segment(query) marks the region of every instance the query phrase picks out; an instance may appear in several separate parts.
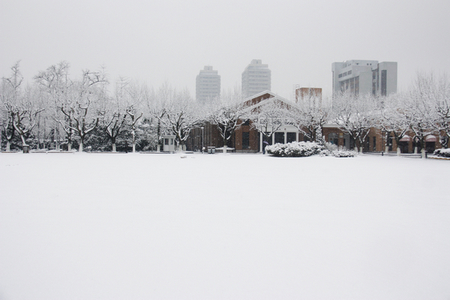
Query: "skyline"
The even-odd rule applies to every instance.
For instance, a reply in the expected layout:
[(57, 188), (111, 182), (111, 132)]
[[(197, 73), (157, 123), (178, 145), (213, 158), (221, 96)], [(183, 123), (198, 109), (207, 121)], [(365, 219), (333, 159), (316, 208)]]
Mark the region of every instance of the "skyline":
[(241, 1), (153, 1), (149, 3), (141, 1), (98, 1), (94, 3), (84, 0), (75, 2), (43, 0), (39, 2), (3, 0), (0, 5), (0, 77), (10, 76), (10, 67), (20, 59), (22, 73), (29, 83), (38, 72), (62, 61), (67, 61), (71, 66), (70, 74), (74, 78), (79, 77), (83, 69), (97, 70), (104, 66), (112, 84), (121, 76), (145, 83), (155, 88), (166, 82), (179, 89), (187, 88), (195, 99), (195, 82), (198, 71), (208, 64), (220, 73), (222, 90), (240, 88), (242, 72), (252, 59), (261, 59), (272, 72), (272, 92), (291, 100), (295, 85), (323, 88), (324, 96), (330, 96), (332, 82), (331, 63), (356, 59), (398, 62), (398, 92), (406, 90), (419, 71), (441, 73), (450, 71), (450, 40), (445, 38), (450, 32), (450, 22), (447, 17), (450, 6), (449, 1), (431, 1), (424, 3), (420, 1), (347, 1), (332, 3), (323, 0), (298, 3), (269, 1), (263, 3), (251, 0)]

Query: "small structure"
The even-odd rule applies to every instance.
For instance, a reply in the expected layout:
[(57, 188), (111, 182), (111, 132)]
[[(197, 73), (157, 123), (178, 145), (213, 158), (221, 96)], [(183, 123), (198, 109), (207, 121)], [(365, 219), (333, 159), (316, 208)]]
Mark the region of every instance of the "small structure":
[(162, 136), (163, 140), (163, 151), (166, 152), (175, 152), (175, 135), (164, 135)]

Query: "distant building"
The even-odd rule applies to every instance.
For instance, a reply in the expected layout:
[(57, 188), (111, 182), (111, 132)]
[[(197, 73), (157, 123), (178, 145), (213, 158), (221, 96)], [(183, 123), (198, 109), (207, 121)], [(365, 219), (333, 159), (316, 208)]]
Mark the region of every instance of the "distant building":
[(341, 92), (349, 92), (356, 95), (371, 94), (375, 96), (385, 96), (397, 92), (397, 62), (384, 62), (378, 63), (378, 61), (372, 60), (350, 60), (345, 62), (334, 62), (332, 65), (332, 82), (333, 94)]
[(211, 100), (220, 96), (221, 82), (221, 78), (217, 70), (213, 70), (213, 66), (205, 66), (203, 70), (200, 71), (196, 78), (196, 97), (197, 101), (201, 103), (205, 103)]
[(258, 59), (255, 59), (247, 66), (242, 74), (242, 93), (244, 98), (249, 97), (258, 93), (271, 90), (271, 72), (267, 64), (262, 64), (262, 61)]
[(301, 88), (297, 88), (295, 91), (295, 102), (299, 104), (303, 104), (307, 101), (310, 106), (320, 107), (322, 104), (322, 88), (302, 87)]

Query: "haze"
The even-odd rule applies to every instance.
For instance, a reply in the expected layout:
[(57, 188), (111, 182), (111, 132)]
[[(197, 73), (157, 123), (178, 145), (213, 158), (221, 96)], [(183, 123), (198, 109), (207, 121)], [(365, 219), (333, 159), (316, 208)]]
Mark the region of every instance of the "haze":
[(23, 1), (1, 0), (0, 5), (0, 77), (10, 76), (10, 66), (21, 59), (21, 69), (26, 80), (30, 81), (37, 72), (63, 60), (71, 63), (71, 75), (78, 78), (82, 69), (94, 70), (105, 67), (112, 84), (120, 75), (157, 87), (165, 81), (180, 89), (187, 88), (195, 98), (195, 77), (205, 65), (212, 65), (222, 77), (222, 90), (240, 87), (242, 72), (252, 59), (261, 59), (272, 71), (272, 91), (286, 98), (291, 99), (294, 85), (322, 87), (325, 95), (331, 93), (331, 62), (355, 59), (365, 59), (398, 62), (398, 91), (405, 90), (419, 71), (442, 73), (450, 69), (450, 40), (449, 1), (324, 1), (260, 1), (248, 0), (206, 1), (202, 0), (188, 1), (173, 0), (155, 1), (85, 1)]

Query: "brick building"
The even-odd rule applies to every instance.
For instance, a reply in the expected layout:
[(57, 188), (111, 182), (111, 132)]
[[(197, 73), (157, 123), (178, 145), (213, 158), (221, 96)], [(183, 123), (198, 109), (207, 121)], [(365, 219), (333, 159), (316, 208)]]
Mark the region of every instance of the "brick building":
[[(241, 126), (235, 130), (229, 141), (227, 146), (235, 149), (236, 152), (247, 153), (263, 152), (263, 144), (287, 143), (295, 141), (306, 141), (308, 140), (295, 126), (284, 123), (269, 137), (263, 134), (261, 130), (257, 130), (252, 122), (258, 122), (258, 120), (253, 120), (250, 118), (240, 121)], [(219, 147), (223, 147), (223, 140), (215, 124), (206, 123), (202, 126), (192, 130), (189, 138), (186, 144), (188, 150), (195, 151), (199, 151), (204, 147), (210, 146)], [(280, 108), (288, 111), (297, 105), (296, 104), (273, 93), (268, 91), (264, 91), (244, 100), (241, 109), (250, 113), (246, 116), (252, 116), (251, 111), (257, 111), (267, 105), (277, 103)], [(363, 152), (375, 152), (396, 151), (397, 147), (396, 141), (392, 134), (388, 136), (378, 128), (372, 128), (369, 133), (363, 145)], [(336, 124), (327, 124), (324, 125), (322, 134), (327, 142), (334, 144), (344, 149), (354, 149), (356, 144), (352, 137)], [(420, 152), (420, 145), (411, 137), (415, 136), (412, 132), (408, 132), (398, 143), (402, 153), (409, 153)], [(430, 134), (425, 137), (425, 147), (428, 153), (432, 153), (436, 149), (441, 148), (438, 136)]]

